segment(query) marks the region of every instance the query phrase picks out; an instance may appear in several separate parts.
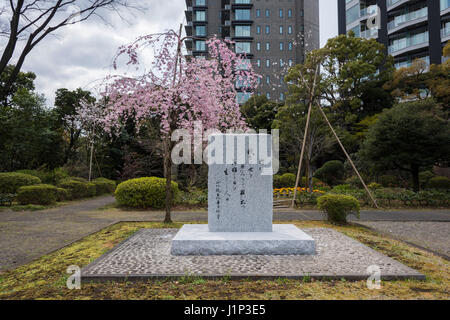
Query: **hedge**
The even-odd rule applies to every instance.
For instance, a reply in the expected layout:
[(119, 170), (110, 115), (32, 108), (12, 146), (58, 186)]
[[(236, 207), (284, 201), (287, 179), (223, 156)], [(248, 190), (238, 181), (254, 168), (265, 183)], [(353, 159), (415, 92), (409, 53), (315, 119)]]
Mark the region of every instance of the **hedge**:
[(286, 173), (282, 175), (274, 175), (273, 178), (273, 184), (274, 188), (288, 188), (293, 187), (295, 186), (296, 176), (295, 174), (290, 173)]
[(19, 188), (18, 193), (16, 199), (20, 204), (25, 205), (31, 204), (42, 205), (47, 205), (55, 203), (57, 200), (57, 190), (58, 188), (52, 185), (44, 184), (37, 184), (39, 185), (25, 186)]
[(17, 191), (20, 187), (34, 185), (42, 183), (39, 178), (32, 175), (22, 173), (10, 172), (8, 173), (0, 173), (0, 193), (5, 194), (12, 194), (17, 193)]
[(84, 182), (76, 180), (71, 179), (65, 179), (61, 181), (58, 185), (60, 187), (69, 190), (71, 199), (78, 199), (88, 197), (92, 197), (96, 195), (96, 186), (94, 183)]
[(92, 182), (96, 187), (96, 194), (99, 195), (110, 193), (114, 193), (114, 192), (116, 188), (116, 184), (114, 181), (104, 178), (98, 178), (92, 181)]
[(330, 222), (343, 224), (347, 223), (347, 215), (351, 213), (355, 213), (359, 219), (360, 207), (359, 201), (356, 198), (352, 196), (333, 194), (328, 194), (318, 198), (317, 201), (318, 207), (326, 213)]
[[(119, 205), (128, 207), (145, 208), (162, 208), (165, 204), (165, 200), (166, 196), (165, 191), (166, 179), (154, 177), (143, 177), (145, 178), (140, 178), (128, 180), (119, 184), (116, 189), (115, 194), (116, 199)], [(171, 187), (173, 195), (173, 200), (177, 198), (179, 193), (178, 184), (172, 181)]]
[(437, 176), (430, 179), (427, 184), (427, 188), (429, 189), (433, 189), (450, 190), (450, 179), (446, 177), (442, 176)]

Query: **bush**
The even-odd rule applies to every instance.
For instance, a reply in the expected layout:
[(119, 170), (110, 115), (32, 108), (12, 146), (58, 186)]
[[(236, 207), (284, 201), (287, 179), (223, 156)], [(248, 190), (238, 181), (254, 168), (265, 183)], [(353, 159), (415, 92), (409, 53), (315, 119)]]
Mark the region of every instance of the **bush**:
[(331, 186), (333, 186), (338, 184), (342, 182), (344, 174), (344, 165), (341, 161), (337, 160), (333, 160), (327, 162), (319, 169), (315, 172), (314, 176), (319, 179), (323, 181), (327, 184)]
[(450, 190), (450, 179), (446, 177), (442, 176), (438, 176), (430, 179), (427, 185), (427, 188), (431, 189)]
[(19, 188), (18, 193), (16, 198), (19, 203), (23, 205), (33, 204), (38, 205), (47, 205), (55, 203), (57, 200), (57, 190), (58, 188), (52, 185), (44, 184), (37, 184), (39, 185), (25, 186)]
[(41, 180), (41, 182), (45, 184), (49, 184), (53, 183), (53, 176), (52, 172), (48, 171), (38, 170), (28, 170), (24, 169), (26, 170), (19, 170), (15, 172), (20, 173), (22, 173), (31, 175), (37, 177)]
[(332, 194), (328, 194), (318, 198), (317, 201), (318, 207), (326, 213), (330, 222), (343, 224), (347, 223), (347, 215), (351, 213), (355, 213), (359, 219), (360, 205), (357, 199), (351, 196), (343, 195)]
[(88, 197), (92, 197), (96, 195), (96, 185), (92, 183), (84, 182), (76, 180), (69, 179), (65, 179), (60, 182), (58, 186), (65, 189), (69, 190), (71, 199), (78, 199)]
[(27, 186), (39, 184), (42, 182), (39, 178), (32, 175), (21, 173), (16, 173), (12, 172), (10, 173), (0, 173), (0, 193), (6, 194), (10, 193), (15, 194), (19, 188), (23, 186)]
[(398, 186), (398, 178), (392, 175), (383, 175), (379, 177), (379, 182), (382, 186), (386, 188), (389, 187), (394, 187)]
[(377, 190), (382, 188), (383, 186), (380, 184), (375, 182), (371, 182), (373, 183), (370, 183), (367, 187), (372, 190)]
[(0, 206), (5, 206), (3, 205), (11, 206), (16, 196), (16, 194), (6, 193), (0, 193)]
[(433, 172), (429, 171), (424, 171), (419, 173), (419, 180), (420, 186), (421, 188), (425, 188), (428, 183), (435, 175)]
[[(143, 177), (145, 178), (140, 178), (128, 180), (119, 184), (116, 189), (115, 194), (116, 199), (119, 205), (130, 207), (145, 208), (162, 208), (165, 204), (165, 197), (166, 199), (165, 189), (166, 179), (154, 177)], [(172, 181), (172, 186), (173, 199), (177, 198), (179, 193), (178, 184)]]
[(295, 185), (296, 179), (296, 175), (291, 173), (286, 173), (282, 175), (274, 175), (273, 180), (273, 184), (274, 188), (285, 188), (294, 187)]
[(56, 197), (58, 202), (62, 201), (69, 200), (72, 198), (71, 193), (69, 190), (61, 188), (56, 188)]
[(98, 195), (114, 193), (115, 189), (116, 189), (116, 185), (114, 181), (104, 178), (98, 178), (92, 181), (96, 188), (96, 195)]

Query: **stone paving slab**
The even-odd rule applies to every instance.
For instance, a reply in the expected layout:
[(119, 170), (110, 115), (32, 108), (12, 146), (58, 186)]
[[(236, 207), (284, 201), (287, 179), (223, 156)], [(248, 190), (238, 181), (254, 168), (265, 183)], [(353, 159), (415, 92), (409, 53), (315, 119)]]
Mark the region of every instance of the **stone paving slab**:
[(142, 229), (107, 253), (82, 269), (82, 282), (98, 281), (143, 280), (154, 278), (169, 278), (185, 276), (200, 276), (204, 278), (214, 278), (229, 277), (233, 279), (251, 278), (262, 279), (275, 279), (280, 277), (295, 278), (312, 277), (320, 279), (332, 279), (363, 280), (368, 278), (367, 268), (372, 265), (379, 265), (381, 272), (381, 278), (385, 280), (404, 279), (425, 279), (424, 275), (334, 230), (326, 228), (308, 228), (303, 230), (316, 240), (317, 254), (308, 256), (293, 255), (281, 256), (258, 256), (254, 255), (216, 256), (170, 256), (171, 242), (179, 229)]

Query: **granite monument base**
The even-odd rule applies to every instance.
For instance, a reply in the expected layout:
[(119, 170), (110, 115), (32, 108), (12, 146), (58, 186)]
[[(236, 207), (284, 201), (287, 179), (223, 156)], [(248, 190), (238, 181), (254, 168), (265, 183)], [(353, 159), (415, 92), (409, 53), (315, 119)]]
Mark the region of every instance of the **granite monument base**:
[(315, 240), (310, 236), (295, 226), (290, 224), (273, 225), (273, 232), (210, 232), (207, 225), (193, 225), (185, 224), (179, 231), (172, 241), (171, 252), (172, 255), (183, 256), (195, 255), (199, 256), (220, 255), (312, 255), (316, 253)]

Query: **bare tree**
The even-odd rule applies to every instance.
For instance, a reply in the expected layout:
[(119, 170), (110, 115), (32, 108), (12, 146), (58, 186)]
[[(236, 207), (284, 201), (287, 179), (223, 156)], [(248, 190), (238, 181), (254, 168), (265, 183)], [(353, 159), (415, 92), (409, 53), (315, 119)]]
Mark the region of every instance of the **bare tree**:
[[(93, 16), (96, 16), (105, 21), (101, 14), (102, 11), (111, 11), (116, 13), (120, 16), (120, 8), (136, 8), (131, 5), (128, 0), (9, 0), (9, 7), (4, 0), (5, 5), (0, 10), (0, 17), (9, 19), (9, 25), (4, 25), (0, 31), (0, 36), (7, 38), (0, 61), (0, 73), (1, 75), (15, 54), (18, 58), (15, 67), (2, 89), (4, 93), (7, 92), (16, 79), (22, 67), (26, 57), (35, 46), (50, 34), (65, 26), (85, 21)], [(24, 41), (25, 43), (21, 51), (16, 53), (17, 45), (19, 41)]]

